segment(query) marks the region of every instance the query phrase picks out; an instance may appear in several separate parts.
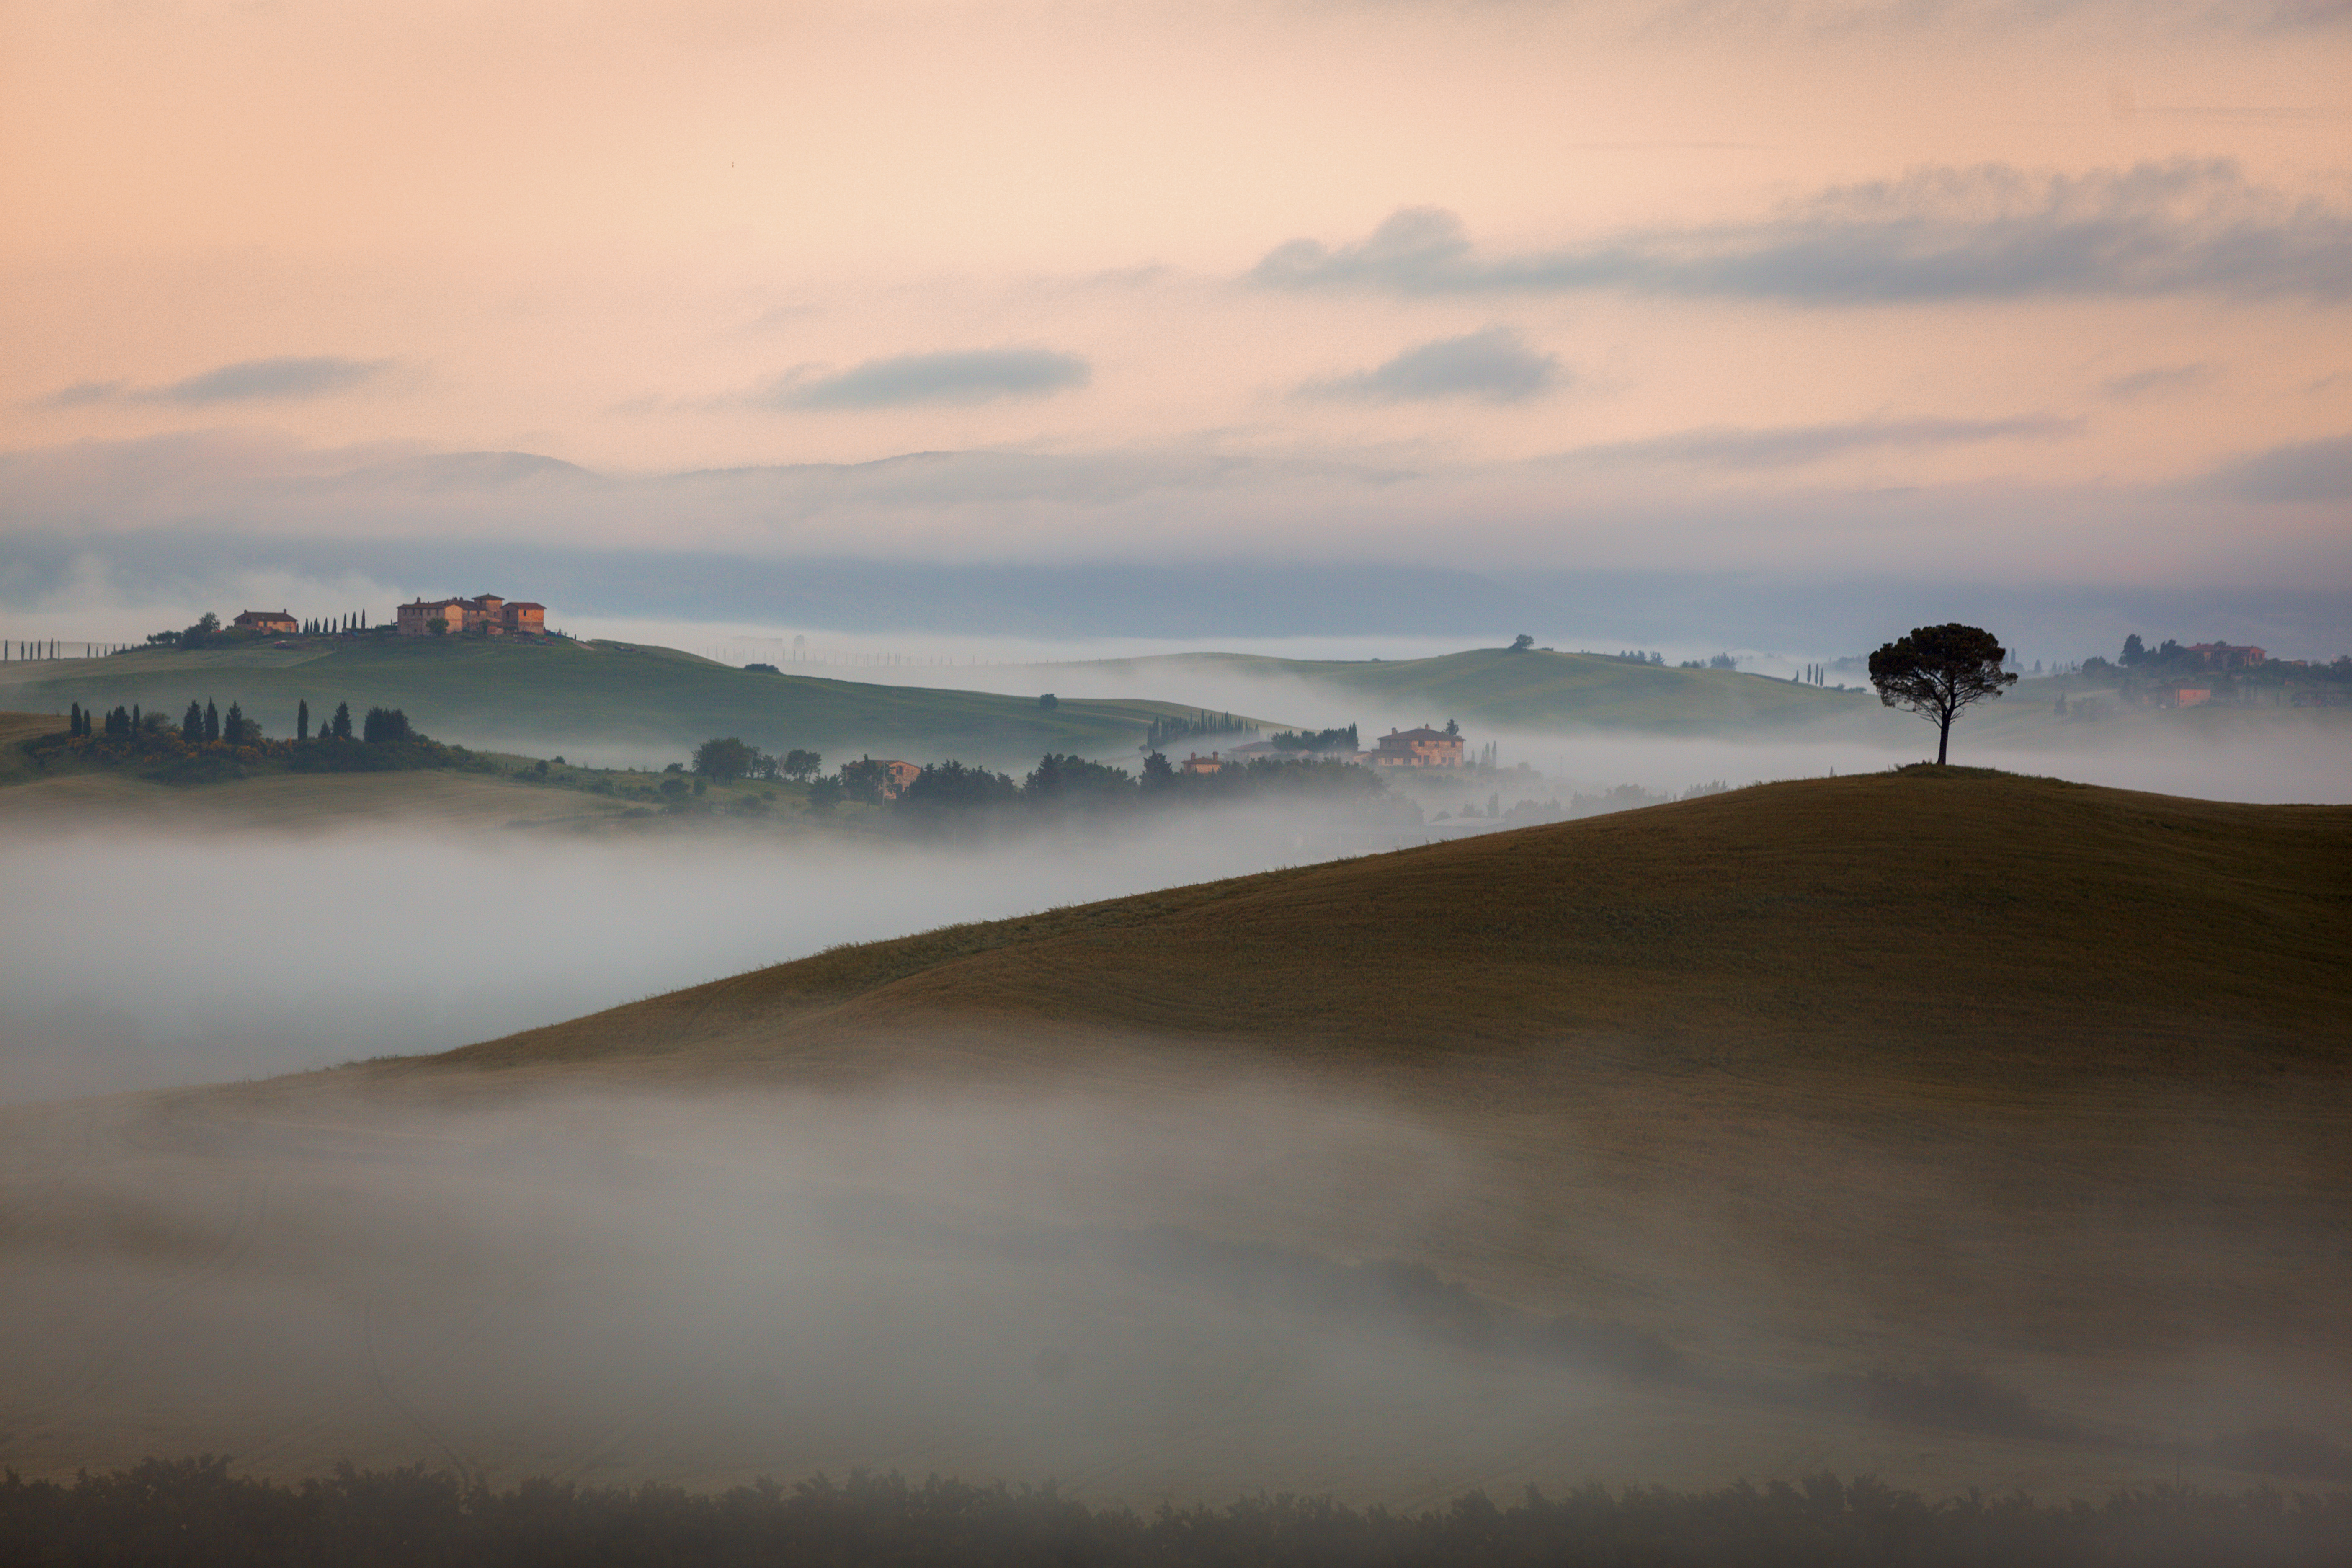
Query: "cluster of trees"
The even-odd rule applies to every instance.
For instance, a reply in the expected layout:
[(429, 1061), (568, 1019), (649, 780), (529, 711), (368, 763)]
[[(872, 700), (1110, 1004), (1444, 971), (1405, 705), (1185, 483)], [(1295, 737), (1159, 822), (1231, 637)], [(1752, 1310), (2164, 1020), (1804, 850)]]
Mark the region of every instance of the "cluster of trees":
[(365, 611), (357, 611), (339, 616), (307, 618), (300, 622), (303, 636), (329, 636), (356, 633), (369, 629)]
[(64, 745), (83, 760), (135, 768), (145, 776), (167, 783), (201, 783), (242, 776), (246, 764), (289, 767), (294, 771), (370, 771), (422, 766), (474, 765), (462, 749), (440, 747), (417, 731), (399, 708), (373, 707), (356, 727), (348, 703), (341, 703), (312, 734), (307, 700), (298, 703), (295, 740), (273, 742), (265, 737), (261, 724), (233, 700), (225, 712), (210, 699), (190, 701), (176, 726), (163, 713), (124, 705), (102, 715), (76, 702), (69, 712), (68, 734), (32, 743), (43, 760)]
[(1678, 668), (1687, 669), (1700, 669), (1705, 668), (1731, 671), (1738, 669), (1738, 660), (1727, 652), (1718, 654), (1704, 660), (1691, 660), (1682, 661)]
[[(1051, 813), (1116, 811), (1174, 804), (1231, 801), (1276, 795), (1364, 804), (1386, 800), (1386, 781), (1372, 771), (1338, 761), (1262, 758), (1226, 764), (1214, 773), (1189, 773), (1178, 770), (1161, 752), (1148, 754), (1139, 773), (1069, 754), (1048, 753), (1017, 784), (1011, 776), (952, 760), (928, 765), (900, 791), (894, 805), (902, 814), (920, 820), (1010, 806)], [(874, 783), (858, 777), (852, 763), (841, 770), (839, 798), (859, 798)]]
[[(2206, 656), (2173, 638), (2166, 638), (2151, 650), (2139, 634), (2128, 634), (2115, 662), (2095, 656), (2075, 667), (2082, 674), (2112, 674), (2119, 669), (2126, 674), (2158, 678), (2187, 674), (2218, 673)], [(2291, 665), (2268, 658), (2260, 665), (2234, 665), (2232, 672), (2242, 675), (2273, 675), (2284, 677), (2291, 670), (2295, 679), (2352, 679), (2352, 656), (2342, 656), (2327, 665), (2307, 664)]]
[(822, 754), (812, 750), (790, 749), (779, 756), (765, 752), (736, 737), (709, 739), (698, 747), (692, 758), (692, 773), (708, 782), (724, 784), (745, 778), (803, 782), (814, 776), (822, 767)]
[(1279, 751), (1320, 752), (1345, 752), (1352, 755), (1360, 749), (1357, 725), (1351, 723), (1344, 728), (1327, 729), (1316, 731), (1280, 731), (1269, 737), (1268, 743)]
[(1256, 729), (1236, 720), (1230, 712), (1216, 713), (1197, 710), (1195, 714), (1152, 721), (1141, 749), (1147, 752), (1161, 751), (1175, 742), (1201, 741), (1209, 737), (1241, 733), (1256, 734)]
[(1634, 650), (1622, 650), (1613, 655), (1605, 656), (1631, 663), (1654, 666), (1664, 666), (1665, 661), (1662, 654), (1654, 651)]
[(1970, 1493), (1941, 1501), (1871, 1479), (1817, 1473), (1800, 1480), (1689, 1491), (1590, 1484), (1550, 1496), (1535, 1488), (1502, 1505), (1475, 1489), (1417, 1513), (1354, 1509), (1325, 1498), (1263, 1490), (1224, 1506), (1093, 1507), (1055, 1489), (854, 1472), (841, 1484), (821, 1476), (786, 1487), (766, 1479), (709, 1494), (651, 1483), (625, 1489), (529, 1479), (505, 1489), (417, 1466), (379, 1472), (340, 1464), (330, 1477), (286, 1484), (230, 1475), (228, 1459), (205, 1456), (56, 1482), (0, 1477), (0, 1559), (18, 1563), (171, 1568), (431, 1562), (447, 1568), (507, 1568), (560, 1563), (635, 1568), (688, 1563), (724, 1568), (785, 1563), (888, 1563), (899, 1568), (992, 1568), (1010, 1563), (1088, 1564), (1088, 1568), (1516, 1568), (1528, 1563), (1643, 1563), (1663, 1568), (1845, 1568), (2001, 1563), (2012, 1568), (2229, 1563), (2258, 1568), (2341, 1563), (2352, 1554), (2352, 1495), (2211, 1491), (2172, 1483), (2134, 1488), (2096, 1504)]
[[(1386, 781), (1370, 770), (1331, 760), (1265, 758), (1229, 763), (1212, 774), (1181, 773), (1162, 752), (1153, 751), (1138, 772), (1066, 753), (1048, 753), (1022, 779), (956, 759), (927, 764), (901, 784), (892, 779), (888, 763), (867, 756), (845, 763), (830, 775), (814, 777), (809, 784), (809, 805), (821, 812), (850, 801), (890, 807), (894, 815), (914, 822), (977, 817), (997, 812), (1053, 813), (1117, 811), (1171, 803), (1235, 800), (1274, 793), (1363, 803), (1387, 799)], [(697, 751), (697, 771), (714, 777), (762, 776), (708, 770), (705, 758), (732, 757), (725, 748), (740, 742), (711, 742)], [(814, 773), (819, 762), (814, 752), (793, 752), (794, 773), (803, 777)]]

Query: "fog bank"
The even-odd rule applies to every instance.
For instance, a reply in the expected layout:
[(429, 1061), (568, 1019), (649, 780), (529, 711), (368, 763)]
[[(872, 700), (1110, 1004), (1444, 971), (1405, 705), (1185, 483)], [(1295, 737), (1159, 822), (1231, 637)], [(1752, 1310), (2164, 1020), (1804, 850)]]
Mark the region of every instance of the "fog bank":
[(960, 847), (685, 832), (625, 840), (492, 833), (458, 837), (401, 826), (299, 837), (264, 832), (174, 833), (150, 826), (110, 830), (100, 817), (83, 837), (22, 828), (0, 833), (12, 892), (0, 920), (0, 1102), (266, 1075), (380, 1056), (436, 1052), (847, 943), (1392, 847), (1403, 838), (1344, 833), (1302, 814), (1258, 810), (1181, 815), (1170, 820)]

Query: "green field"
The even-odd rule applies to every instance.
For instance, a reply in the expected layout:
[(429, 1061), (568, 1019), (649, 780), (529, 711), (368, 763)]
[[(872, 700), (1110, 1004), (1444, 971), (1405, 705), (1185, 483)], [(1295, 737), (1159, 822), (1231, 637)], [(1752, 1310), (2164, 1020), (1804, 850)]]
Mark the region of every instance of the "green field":
[(239, 701), (273, 738), (293, 733), (297, 701), (308, 700), (315, 721), (336, 705), (399, 707), (431, 737), (484, 748), (559, 752), (603, 744), (680, 753), (712, 736), (734, 734), (764, 750), (815, 749), (835, 763), (858, 752), (925, 761), (954, 756), (1003, 767), (1030, 766), (1047, 751), (1105, 756), (1132, 752), (1151, 721), (1192, 710), (1161, 701), (1068, 700), (1047, 710), (1034, 698), (751, 673), (677, 650), (625, 644), (370, 637), (302, 640), (286, 650), (258, 643), (222, 649), (136, 651), (97, 660), (0, 665), (0, 707), (64, 710), (72, 701), (104, 710), (127, 703), (177, 716), (190, 700)]

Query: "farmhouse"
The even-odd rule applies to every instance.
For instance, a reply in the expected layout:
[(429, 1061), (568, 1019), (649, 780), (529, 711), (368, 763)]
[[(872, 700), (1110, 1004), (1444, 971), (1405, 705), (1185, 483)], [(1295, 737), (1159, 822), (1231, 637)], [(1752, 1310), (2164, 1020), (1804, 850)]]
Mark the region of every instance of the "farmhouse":
[(1360, 758), (1377, 767), (1460, 768), (1463, 758), (1463, 741), (1459, 735), (1425, 727), (1402, 731), (1392, 731), (1376, 742), (1376, 749)]
[(271, 635), (292, 635), (299, 633), (299, 623), (286, 611), (259, 611), (247, 610), (239, 614), (232, 623), (236, 628)]
[(1189, 774), (1213, 774), (1222, 770), (1225, 763), (1217, 752), (1213, 752), (1206, 759), (1192, 753), (1178, 765), (1178, 772)]
[(899, 760), (884, 760), (879, 765), (883, 771), (879, 786), (884, 798), (896, 801), (923, 771), (919, 764)]
[(418, 600), (398, 606), (395, 626), (400, 636), (435, 636), (436, 621), (441, 634), (453, 636), (475, 631), (488, 636), (518, 635), (544, 636), (545, 605), (530, 601), (507, 601), (499, 595), (487, 594), (472, 598), (450, 598), (436, 601)]
[(2191, 645), (2184, 651), (2197, 657), (2202, 666), (2210, 669), (2225, 669), (2259, 667), (2267, 660), (2266, 651), (2259, 647), (2229, 645), (2225, 641)]

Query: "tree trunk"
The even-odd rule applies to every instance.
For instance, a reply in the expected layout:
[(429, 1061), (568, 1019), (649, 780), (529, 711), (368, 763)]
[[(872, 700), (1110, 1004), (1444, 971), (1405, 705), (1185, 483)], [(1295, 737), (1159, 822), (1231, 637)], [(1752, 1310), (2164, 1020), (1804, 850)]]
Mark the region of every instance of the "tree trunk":
[(1939, 727), (1939, 741), (1937, 763), (1939, 767), (1947, 764), (1949, 730), (1954, 715), (1948, 709), (1942, 715)]

